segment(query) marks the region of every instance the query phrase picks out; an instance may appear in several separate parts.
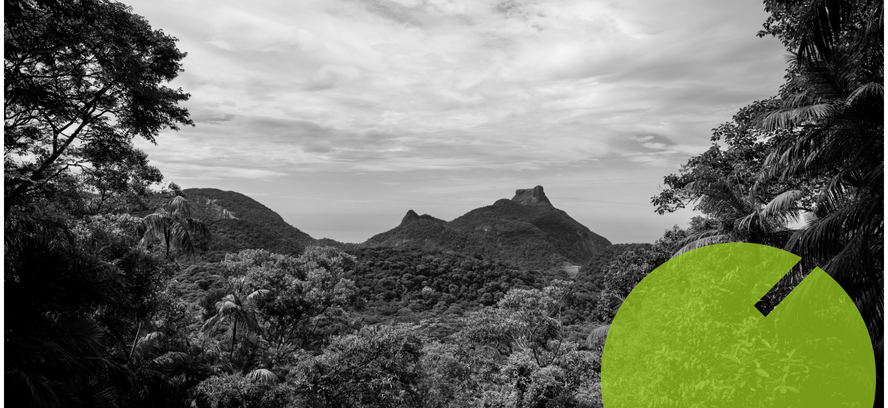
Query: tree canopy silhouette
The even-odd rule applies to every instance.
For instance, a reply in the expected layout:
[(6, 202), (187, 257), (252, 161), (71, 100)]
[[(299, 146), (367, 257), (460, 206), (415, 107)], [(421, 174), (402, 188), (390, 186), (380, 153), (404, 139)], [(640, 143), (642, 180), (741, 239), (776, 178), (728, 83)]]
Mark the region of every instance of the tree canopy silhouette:
[(145, 19), (132, 13), (129, 7), (119, 3), (100, 0), (64, 2), (10, 0), (6, 2), (7, 13), (4, 26), (4, 153), (6, 209), (22, 204), (24, 197), (51, 190), (55, 181), (76, 176), (81, 182), (81, 188), (94, 192), (109, 191), (109, 187), (141, 186), (161, 180), (160, 171), (148, 165), (147, 156), (132, 145), (132, 138), (141, 137), (153, 142), (161, 129), (193, 124), (186, 109), (178, 106), (191, 95), (165, 85), (182, 71), (181, 60), (187, 55), (176, 48), (176, 39), (151, 27)]

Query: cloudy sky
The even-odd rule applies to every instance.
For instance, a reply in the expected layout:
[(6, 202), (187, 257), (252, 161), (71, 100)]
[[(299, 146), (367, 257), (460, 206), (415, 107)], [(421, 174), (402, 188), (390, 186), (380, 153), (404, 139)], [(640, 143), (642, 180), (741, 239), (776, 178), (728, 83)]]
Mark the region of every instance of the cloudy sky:
[(123, 0), (155, 27), (180, 39), (179, 48), (188, 53), (182, 74), (172, 83), (193, 95), (186, 104), (197, 127), (162, 133), (157, 146), (139, 143), (167, 179), (185, 187), (212, 187), (246, 193), (282, 215), (291, 224), (313, 236), (357, 243), (397, 225), (408, 209), (449, 220), (501, 198), (512, 198), (516, 189), (542, 185), (554, 205), (613, 242), (652, 242), (673, 224), (686, 225), (691, 211), (662, 216), (655, 214), (649, 200), (659, 192), (663, 177), (708, 147), (711, 129), (728, 120), (742, 105), (776, 94), (782, 81), (785, 53), (776, 39), (755, 37), (766, 16), (759, 1), (663, 0), (608, 1), (590, 0), (307, 0), (301, 1)]

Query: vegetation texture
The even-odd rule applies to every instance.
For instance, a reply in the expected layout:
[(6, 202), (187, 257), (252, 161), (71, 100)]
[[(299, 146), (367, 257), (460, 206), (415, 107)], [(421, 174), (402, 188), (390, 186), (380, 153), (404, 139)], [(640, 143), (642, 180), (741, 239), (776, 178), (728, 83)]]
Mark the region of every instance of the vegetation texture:
[(190, 95), (168, 85), (181, 71), (184, 54), (175, 40), (120, 3), (107, 0), (6, 0), (4, 20), (4, 163), (5, 399), (10, 406), (49, 407), (601, 407), (600, 376), (602, 350), (616, 312), (635, 286), (656, 267), (689, 248), (717, 242), (750, 242), (782, 247), (803, 257), (803, 263), (762, 299), (762, 309), (772, 308), (817, 264), (838, 282), (861, 312), (879, 362), (883, 346), (883, 129), (882, 2), (870, 1), (828, 1), (765, 0), (770, 15), (760, 35), (776, 35), (795, 56), (787, 70), (787, 81), (776, 97), (750, 104), (712, 134), (713, 147), (665, 179), (666, 189), (652, 201), (658, 212), (672, 211), (692, 203), (704, 216), (667, 231), (654, 243), (613, 245), (553, 206), (537, 186), (448, 222), (410, 211), (399, 226), (358, 245), (311, 238), (256, 201), (237, 193), (162, 185), (163, 176), (132, 143), (136, 136), (155, 143), (162, 131), (193, 124), (183, 103)]

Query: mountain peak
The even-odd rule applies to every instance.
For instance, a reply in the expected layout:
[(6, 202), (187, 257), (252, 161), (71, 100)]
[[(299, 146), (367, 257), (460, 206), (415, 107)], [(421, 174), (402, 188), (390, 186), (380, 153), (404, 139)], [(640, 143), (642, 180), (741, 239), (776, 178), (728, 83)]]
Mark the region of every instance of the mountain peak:
[(420, 218), (420, 217), (414, 210), (410, 209), (402, 219), (401, 224), (405, 224), (406, 223)]
[(414, 210), (410, 209), (403, 218), (400, 225), (404, 225), (410, 222), (418, 220), (425, 220), (432, 221), (440, 223), (444, 223), (445, 221), (436, 218), (427, 214), (418, 215)]
[(544, 193), (543, 187), (538, 185), (531, 189), (517, 189), (515, 195), (512, 199), (512, 201), (523, 205), (532, 206), (546, 206), (551, 207), (552, 205)]

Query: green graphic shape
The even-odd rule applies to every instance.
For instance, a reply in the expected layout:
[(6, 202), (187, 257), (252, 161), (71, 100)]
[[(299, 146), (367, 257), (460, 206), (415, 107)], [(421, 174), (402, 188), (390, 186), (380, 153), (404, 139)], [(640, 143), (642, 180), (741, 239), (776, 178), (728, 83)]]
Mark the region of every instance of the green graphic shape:
[(611, 325), (603, 350), (601, 380), (604, 408), (646, 407), (873, 407), (876, 375), (874, 354), (866, 326), (857, 308), (844, 290), (825, 272), (816, 268), (766, 316), (754, 306), (800, 259), (794, 254), (764, 245), (734, 243), (707, 246), (679, 255), (653, 271), (636, 286), (623, 302)]

